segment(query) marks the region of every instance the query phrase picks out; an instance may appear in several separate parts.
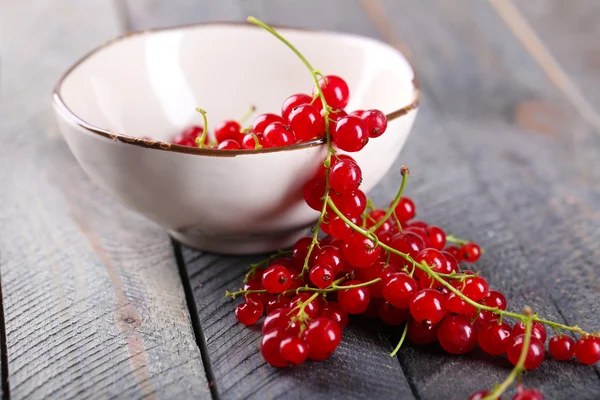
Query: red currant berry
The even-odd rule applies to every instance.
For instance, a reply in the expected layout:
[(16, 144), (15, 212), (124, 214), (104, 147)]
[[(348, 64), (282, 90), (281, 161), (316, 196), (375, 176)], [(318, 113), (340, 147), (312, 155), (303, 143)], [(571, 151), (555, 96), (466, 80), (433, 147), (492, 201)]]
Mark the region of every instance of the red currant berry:
[[(433, 271), (446, 273), (447, 264), (445, 259), (442, 253), (438, 250), (431, 248), (425, 248), (418, 253), (414, 258), (419, 265), (424, 263), (430, 267)], [(415, 277), (420, 279), (429, 275), (426, 272), (418, 268), (415, 272)]]
[[(383, 262), (377, 262), (367, 268), (360, 268), (355, 271), (356, 278), (363, 282), (368, 282), (381, 277), (386, 264)], [(384, 285), (383, 280), (374, 284), (369, 285), (370, 293), (371, 297), (376, 298), (383, 298), (383, 289)]]
[[(338, 76), (334, 75), (328, 75), (318, 80), (320, 81), (318, 82), (326, 102), (331, 108), (341, 109), (345, 108), (349, 100), (349, 89), (345, 80)], [(318, 94), (317, 88), (313, 88), (313, 95)]]
[(381, 250), (380, 246), (376, 246), (374, 241), (358, 233), (356, 233), (346, 240), (343, 251), (344, 258), (348, 263), (357, 268), (366, 268), (378, 261)]
[(409, 307), (411, 299), (419, 290), (416, 280), (403, 272), (393, 273), (390, 279), (387, 280), (383, 289), (383, 295), (386, 300), (395, 307), (401, 309), (405, 309)]
[(348, 322), (348, 313), (342, 309), (338, 302), (329, 301), (323, 309), (322, 316), (331, 320), (339, 324), (340, 329), (344, 329)]
[(365, 111), (360, 109), (358, 110), (353, 111), (349, 114), (351, 115), (359, 117), (363, 117), (362, 116)]
[(427, 323), (423, 324), (417, 322), (411, 318), (408, 323), (408, 330), (407, 335), (410, 340), (414, 343), (418, 345), (423, 345), (435, 342), (437, 338), (437, 333), (439, 328), (439, 324), (431, 324)]
[(596, 337), (589, 336), (580, 338), (576, 343), (575, 348), (575, 355), (578, 360), (584, 364), (589, 365), (594, 364), (600, 361), (600, 338)]
[[(360, 288), (343, 289), (338, 291), (338, 302), (343, 310), (350, 314), (360, 314), (366, 311), (369, 305), (370, 299), (370, 291), (368, 287), (358, 287)], [(363, 282), (356, 280), (351, 280), (344, 283), (341, 287), (360, 284)]]
[(396, 216), (400, 222), (405, 223), (415, 217), (416, 211), (414, 202), (410, 198), (406, 197), (401, 197), (399, 202), (395, 208), (395, 212)]
[(563, 361), (570, 359), (573, 355), (575, 351), (575, 341), (571, 337), (564, 335), (557, 335), (550, 338), (548, 345), (549, 352), (554, 358), (558, 360)]
[(461, 249), (455, 246), (450, 246), (446, 248), (445, 251), (453, 255), (458, 263), (460, 263), (463, 259)]
[(308, 253), (309, 248), (314, 238), (307, 236), (301, 238), (296, 242), (292, 248), (292, 260), (303, 264), (306, 257)]
[(297, 323), (292, 323), (291, 320), (292, 310), (288, 307), (284, 307), (282, 308), (276, 309), (268, 313), (263, 322), (262, 329), (262, 333), (264, 334), (274, 329), (281, 329), (285, 331), (287, 336), (297, 336), (300, 332), (300, 325)]
[(440, 228), (436, 226), (428, 226), (425, 230), (428, 236), (429, 240), (429, 245), (433, 248), (439, 250), (443, 249), (446, 242), (446, 235), (444, 231)]
[[(389, 246), (401, 253), (407, 254), (412, 257), (415, 257), (419, 252), (425, 248), (423, 240), (417, 235), (413, 233), (409, 232), (404, 232), (394, 235)], [(401, 266), (405, 264), (406, 260), (398, 255), (392, 254), (391, 259), (392, 262)]]
[(488, 291), (488, 285), (486, 280), (479, 276), (474, 277), (465, 280), (462, 289), (462, 293), (470, 299), (474, 301), (479, 301), (483, 299), (487, 295)]
[(414, 227), (408, 226), (402, 230), (404, 231), (402, 232), (411, 232), (416, 234), (420, 236), (424, 243), (426, 248), (430, 248), (431, 247), (429, 243), (429, 237), (426, 232), (424, 228)]
[(303, 339), (296, 337), (289, 337), (282, 340), (280, 346), (280, 355), (284, 360), (296, 365), (303, 363), (307, 359), (309, 351), (307, 343)]
[(481, 248), (475, 243), (472, 242), (465, 244), (461, 247), (462, 259), (467, 262), (473, 263), (479, 260), (481, 253)]
[(387, 127), (387, 119), (385, 115), (379, 110), (372, 109), (364, 111), (360, 117), (364, 121), (367, 126), (370, 138), (375, 138), (381, 136), (385, 131)]
[[(544, 325), (539, 322), (533, 322), (532, 325), (532, 333), (531, 331), (532, 336), (537, 338), (543, 343), (545, 343), (547, 336), (546, 330)], [(520, 320), (514, 326), (512, 332), (514, 337), (525, 334), (526, 330), (526, 326)]]
[(476, 315), (477, 311), (475, 307), (461, 299), (457, 294), (451, 292), (447, 295), (446, 300), (446, 308), (449, 312), (461, 315), (468, 317), (472, 317)]
[(341, 342), (341, 329), (337, 323), (324, 317), (319, 317), (310, 322), (303, 334), (303, 338), (308, 344), (311, 351), (321, 354), (329, 354), (333, 352)]
[[(258, 148), (255, 138), (252, 133), (248, 133), (243, 136), (241, 144), (241, 148), (247, 150), (253, 150), (257, 148)], [(259, 145), (260, 143), (260, 138), (259, 140)]]
[(280, 122), (275, 122), (269, 125), (265, 129), (263, 136), (263, 147), (268, 148), (287, 146), (296, 143), (296, 139), (294, 133), (289, 126), (285, 125)]
[(446, 251), (441, 251), (442, 254), (446, 260), (447, 265), (446, 267), (446, 271), (450, 271), (447, 273), (458, 272), (459, 272), (460, 269), (457, 261), (453, 254), (450, 253)]
[(323, 207), (323, 197), (325, 193), (326, 189), (326, 185), (324, 179), (320, 177), (316, 177), (306, 183), (303, 188), (303, 193), (304, 199), (308, 206), (317, 211), (321, 211)]
[[(491, 307), (495, 307), (501, 310), (506, 310), (507, 304), (506, 298), (501, 292), (494, 290), (490, 290), (486, 296), (479, 302), (484, 305)], [(498, 318), (497, 314), (487, 310), (482, 310), (480, 314), (480, 318), (486, 321), (490, 321)]]
[(445, 297), (439, 291), (432, 289), (421, 289), (411, 300), (409, 306), (412, 317), (418, 322), (421, 323), (427, 321), (427, 323), (435, 324), (441, 321), (446, 314), (445, 303)]
[(350, 194), (342, 194), (330, 193), (332, 199), (334, 203), (341, 213), (345, 216), (350, 219), (355, 218), (359, 218), (362, 214), (366, 208), (367, 198), (364, 192), (357, 190)]
[(544, 397), (538, 390), (534, 389), (525, 389), (527, 390), (522, 390), (517, 393), (512, 399), (513, 400), (544, 400)]
[(257, 116), (253, 123), (252, 130), (254, 134), (259, 136), (263, 134), (267, 126), (275, 122), (285, 123), (284, 119), (280, 116), (275, 114), (269, 113), (268, 113)]
[[(346, 111), (342, 109), (333, 109), (329, 114), (328, 116), (329, 120), (329, 132), (332, 133), (335, 128), (335, 125), (339, 119), (348, 115)], [(324, 116), (324, 110), (321, 110), (321, 115)]]
[(341, 271), (345, 262), (342, 253), (340, 249), (334, 246), (329, 245), (325, 245), (320, 248), (316, 254), (315, 263), (324, 265), (330, 267), (335, 276)]
[(341, 194), (350, 194), (358, 189), (362, 181), (362, 172), (356, 161), (349, 159), (341, 159), (334, 164), (330, 169), (329, 174), (329, 184), (331, 189)]
[(237, 150), (241, 149), (241, 146), (237, 140), (231, 139), (226, 139), (219, 143), (219, 144), (217, 148), (220, 150)]
[(238, 305), (235, 310), (235, 314), (238, 321), (245, 325), (249, 326), (255, 324), (262, 315), (264, 308), (263, 303), (256, 303), (250, 300)]
[(277, 367), (287, 367), (287, 361), (283, 359), (280, 353), (280, 347), (282, 340), (287, 337), (283, 329), (279, 328), (275, 328), (265, 333), (262, 339), (261, 346), (261, 352), (265, 360), (271, 365)]
[(265, 271), (262, 276), (262, 284), (265, 289), (270, 293), (282, 293), (290, 287), (291, 283), (291, 276), (289, 271), (284, 267), (280, 265), (270, 265)]
[(322, 137), (324, 134), (324, 121), (319, 111), (313, 106), (309, 104), (303, 104), (294, 108), (288, 116), (289, 124), (294, 132), (297, 141), (307, 141), (317, 137)]
[[(484, 399), (492, 393), (486, 390), (482, 390), (474, 393), (467, 399), (470, 400), (482, 400)], [(499, 400), (501, 400), (501, 398), (496, 399)]]
[(241, 128), (240, 124), (236, 121), (230, 120), (226, 120), (218, 123), (215, 127), (215, 136), (218, 143), (220, 143), (228, 139), (232, 139), (236, 141), (241, 140), (241, 133), (240, 135)]
[[(264, 290), (261, 280), (263, 269), (258, 270), (257, 268), (256, 273), (261, 273), (257, 275), (255, 274), (256, 278), (248, 281), (244, 286), (243, 290), (247, 291), (250, 290)], [(244, 296), (246, 300), (250, 300), (256, 303), (263, 303), (268, 300), (267, 294), (263, 293), (252, 293), (246, 294)]]
[(499, 325), (497, 321), (493, 321), (483, 325), (479, 331), (478, 340), (480, 347), (487, 353), (494, 356), (497, 356), (505, 353), (508, 345), (510, 341), (512, 328), (507, 323), (503, 322)]
[[(351, 236), (354, 231), (351, 227), (338, 216), (334, 215), (333, 217), (327, 219), (328, 230), (330, 235), (331, 235), (337, 239), (343, 240), (347, 240)], [(356, 220), (352, 222), (356, 222)]]
[(312, 101), (312, 97), (306, 94), (295, 94), (290, 96), (283, 102), (281, 115), (285, 121), (288, 121), (289, 116), (294, 108), (303, 104), (310, 104)]
[[(319, 297), (306, 304), (304, 311), (310, 318), (316, 318), (320, 316), (324, 305), (323, 298)], [(312, 295), (308, 293), (301, 293), (292, 298), (290, 305), (292, 309), (299, 305), (301, 303), (305, 303)]]
[(289, 307), (290, 301), (292, 299), (286, 296), (278, 295), (279, 296), (274, 296), (265, 303), (264, 304), (266, 312), (266, 313), (270, 313), (270, 312), (280, 308)]
[(367, 143), (369, 139), (367, 127), (361, 118), (353, 116), (345, 116), (338, 120), (332, 133), (333, 140), (336, 146), (343, 151), (352, 152), (360, 151)]
[(440, 325), (437, 336), (440, 344), (446, 351), (452, 354), (464, 354), (472, 350), (477, 343), (477, 331), (473, 324), (465, 317), (457, 315), (450, 315), (443, 320)]
[[(528, 371), (536, 368), (540, 365), (544, 358), (544, 344), (537, 338), (532, 335), (524, 366)], [(521, 335), (515, 336), (514, 327), (513, 329), (513, 337), (508, 344), (506, 349), (506, 353), (509, 360), (513, 365), (516, 365), (518, 361), (523, 348), (525, 335)]]
[(320, 289), (324, 289), (331, 285), (335, 277), (334, 272), (330, 266), (319, 264), (317, 264), (311, 268), (310, 273), (310, 279), (313, 284)]
[(384, 301), (378, 304), (378, 315), (381, 320), (386, 324), (392, 326), (397, 326), (407, 321), (409, 317), (409, 313), (408, 309), (400, 309), (395, 307), (388, 302)]

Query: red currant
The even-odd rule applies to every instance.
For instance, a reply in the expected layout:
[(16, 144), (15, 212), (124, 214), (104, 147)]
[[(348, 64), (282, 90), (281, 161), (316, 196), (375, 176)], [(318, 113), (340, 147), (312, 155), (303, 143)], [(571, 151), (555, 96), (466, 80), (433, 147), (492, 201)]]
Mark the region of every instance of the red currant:
[(488, 285), (486, 280), (479, 276), (474, 277), (465, 280), (462, 289), (462, 293), (470, 299), (474, 301), (479, 301), (483, 299), (487, 295), (488, 291)]
[(290, 297), (279, 295), (277, 296), (273, 295), (273, 297), (267, 301), (264, 305), (265, 307), (266, 313), (270, 313), (272, 311), (280, 308), (289, 307), (289, 306), (291, 299)]
[[(438, 250), (431, 248), (425, 248), (418, 253), (414, 258), (419, 265), (424, 263), (430, 267), (434, 271), (440, 273), (449, 273), (449, 271), (446, 271), (447, 267), (447, 263), (442, 253)], [(426, 272), (418, 268), (415, 272), (415, 277), (421, 280), (421, 277), (428, 276)]]
[[(345, 80), (338, 76), (334, 75), (328, 75), (318, 80), (320, 81), (318, 82), (326, 102), (331, 107), (337, 109), (341, 109), (345, 108), (349, 100), (349, 89)], [(313, 88), (313, 95), (318, 94), (317, 88)]]
[[(543, 343), (545, 343), (547, 336), (545, 327), (542, 323), (538, 322), (533, 322), (532, 325), (532, 332), (531, 330), (532, 337), (536, 337)], [(526, 327), (522, 321), (518, 321), (513, 328), (513, 336), (523, 335), (526, 331)]]
[(296, 139), (294, 133), (289, 126), (285, 125), (280, 122), (274, 122), (266, 127), (263, 136), (263, 147), (268, 148), (287, 146), (296, 143)]
[(267, 126), (275, 122), (285, 123), (284, 119), (280, 116), (275, 114), (269, 113), (268, 113), (257, 116), (253, 123), (252, 130), (254, 134), (259, 136), (263, 134)]
[(308, 206), (317, 211), (321, 211), (323, 207), (323, 197), (326, 191), (326, 186), (325, 181), (322, 177), (317, 177), (312, 179), (305, 184), (303, 188), (303, 195), (304, 199)]
[(228, 139), (232, 139), (236, 141), (241, 140), (241, 133), (240, 135), (241, 128), (240, 124), (236, 121), (230, 120), (226, 120), (218, 123), (215, 127), (215, 136), (218, 143), (220, 143)]
[(462, 257), (464, 261), (471, 263), (473, 263), (479, 260), (481, 253), (481, 249), (476, 243), (470, 242), (471, 243), (464, 244), (461, 248)]
[(505, 353), (511, 337), (511, 327), (505, 321), (499, 324), (496, 320), (483, 325), (479, 331), (478, 340), (481, 349), (490, 355), (497, 356)]
[[(322, 298), (319, 297), (306, 304), (304, 311), (310, 318), (316, 318), (320, 316), (324, 306)], [(301, 303), (305, 303), (312, 295), (308, 293), (301, 293), (292, 298), (292, 300), (289, 306), (293, 309)]]
[(231, 139), (226, 139), (219, 143), (219, 144), (217, 148), (220, 150), (237, 150), (241, 149), (241, 146), (237, 140)]
[(379, 298), (373, 298), (369, 303), (366, 310), (359, 314), (364, 318), (371, 319), (375, 319), (379, 318), (379, 307), (380, 303), (384, 301), (383, 299)]
[(292, 260), (299, 263), (303, 264), (306, 257), (308, 253), (309, 248), (314, 238), (307, 236), (301, 238), (296, 242), (292, 248)]
[(360, 151), (368, 142), (369, 138), (367, 127), (361, 118), (353, 116), (345, 116), (338, 120), (332, 133), (333, 140), (336, 146), (343, 151), (352, 152)]
[(304, 362), (307, 358), (309, 352), (307, 343), (303, 339), (296, 337), (289, 337), (282, 340), (280, 344), (280, 355), (283, 360), (287, 361), (293, 364), (300, 364)]
[(265, 271), (262, 276), (262, 284), (265, 289), (270, 293), (281, 293), (290, 288), (291, 282), (291, 276), (289, 271), (284, 267), (280, 265), (270, 265)]
[(311, 268), (310, 273), (310, 279), (313, 284), (320, 289), (324, 289), (331, 285), (333, 281), (335, 276), (334, 272), (330, 266), (321, 264), (317, 264)]
[[(250, 280), (244, 285), (243, 290), (247, 291), (250, 290), (264, 290), (264, 288), (261, 281), (263, 269), (258, 270), (257, 268), (257, 273), (261, 273), (254, 279)], [(264, 293), (250, 293), (243, 296), (247, 299), (245, 300), (250, 300), (256, 303), (263, 303), (268, 300), (268, 296)]]
[[(360, 268), (355, 271), (356, 278), (361, 281), (368, 282), (381, 277), (386, 264), (383, 262), (377, 262), (367, 268)], [(369, 285), (370, 293), (371, 297), (378, 298), (383, 298), (383, 291), (384, 283), (385, 282), (381, 281), (374, 284)]]
[(578, 360), (584, 364), (589, 365), (594, 364), (600, 361), (600, 338), (596, 337), (589, 336), (580, 338), (576, 343), (575, 348), (575, 355)]
[(310, 322), (303, 334), (303, 338), (308, 344), (311, 351), (321, 354), (329, 354), (333, 352), (341, 342), (341, 329), (337, 323), (325, 317), (319, 317)]
[(378, 315), (381, 320), (386, 324), (392, 326), (397, 326), (407, 321), (409, 317), (409, 313), (408, 309), (400, 309), (395, 307), (388, 302), (384, 301), (378, 304)]
[(445, 298), (443, 294), (433, 289), (421, 289), (410, 301), (409, 307), (412, 316), (417, 322), (422, 323), (426, 321), (431, 324), (435, 324), (441, 321), (444, 317), (446, 313), (445, 304)]
[(359, 218), (365, 210), (367, 202), (367, 198), (364, 192), (360, 190), (356, 190), (350, 194), (342, 194), (330, 193), (332, 199), (334, 203), (341, 213), (348, 218)]
[[(494, 290), (489, 290), (487, 295), (479, 302), (486, 306), (498, 308), (500, 310), (506, 310), (507, 306), (507, 302), (505, 296), (501, 292)], [(488, 321), (497, 318), (497, 314), (487, 310), (481, 310), (481, 317)]]
[(385, 115), (379, 110), (372, 109), (364, 111), (360, 116), (367, 126), (370, 138), (375, 138), (381, 136), (385, 131), (387, 127), (387, 120)]
[(573, 355), (575, 351), (575, 341), (571, 337), (564, 335), (557, 335), (550, 338), (548, 345), (549, 352), (554, 358), (558, 360), (563, 361), (570, 359)]
[(295, 94), (290, 96), (283, 102), (281, 115), (285, 121), (288, 121), (289, 116), (294, 108), (300, 105), (304, 104), (308, 104), (312, 102), (312, 97), (306, 94)]
[(261, 344), (261, 352), (265, 360), (271, 365), (277, 367), (287, 367), (287, 361), (281, 356), (280, 351), (280, 347), (281, 343), (287, 336), (283, 329), (279, 328), (274, 328), (264, 334)]
[(264, 308), (263, 304), (259, 302), (257, 303), (251, 300), (245, 302), (238, 305), (235, 310), (235, 314), (238, 321), (245, 325), (249, 326), (255, 324), (262, 315)]
[(405, 309), (409, 307), (411, 298), (418, 292), (418, 285), (415, 279), (404, 273), (400, 272), (393, 274), (387, 281), (383, 289), (383, 295), (386, 300), (395, 307), (401, 309)]
[[(393, 236), (391, 240), (390, 247), (391, 247), (401, 253), (414, 257), (425, 247), (423, 240), (417, 235), (413, 233), (409, 232), (403, 232)], [(407, 262), (405, 259), (395, 254), (391, 254), (391, 261), (399, 265), (403, 265)]]
[(477, 309), (473, 306), (462, 299), (456, 294), (451, 292), (447, 295), (446, 300), (446, 308), (449, 312), (461, 315), (468, 317), (472, 317), (476, 315)]
[(472, 350), (477, 343), (477, 331), (473, 324), (465, 317), (457, 315), (450, 315), (443, 320), (440, 325), (437, 336), (440, 344), (446, 351), (452, 354), (464, 354)]
[[(536, 368), (540, 365), (544, 358), (544, 345), (538, 338), (531, 335), (529, 348), (526, 357), (524, 366), (528, 371)], [(519, 359), (521, 352), (523, 349), (525, 335), (520, 335), (516, 336), (513, 328), (513, 337), (508, 344), (506, 350), (507, 356), (510, 362), (514, 365), (516, 365)]]
[(362, 171), (356, 162), (351, 159), (340, 159), (330, 168), (329, 175), (329, 184), (331, 189), (341, 194), (350, 194), (358, 189), (362, 180)]
[(375, 245), (374, 241), (358, 233), (356, 233), (346, 240), (343, 251), (344, 257), (348, 263), (357, 268), (366, 268), (377, 262), (380, 256), (381, 248)]
[[(482, 400), (484, 399), (492, 393), (486, 390), (482, 390), (474, 393), (467, 399), (470, 400)], [(501, 398), (499, 398), (495, 400), (501, 400)]]
[(439, 250), (443, 249), (446, 242), (446, 235), (444, 231), (440, 228), (436, 226), (428, 226), (425, 230), (428, 236), (429, 240), (429, 245), (433, 248)]
[(292, 310), (288, 307), (284, 307), (272, 311), (266, 316), (263, 322), (262, 329), (262, 333), (264, 334), (274, 329), (281, 329), (285, 331), (287, 336), (297, 336), (300, 332), (300, 325), (297, 323), (292, 323), (290, 317), (291, 319)]
[(288, 116), (289, 124), (295, 135), (297, 141), (307, 141), (317, 137), (322, 137), (324, 134), (324, 121), (319, 111), (313, 106), (309, 104), (303, 104), (294, 108)]
[[(349, 238), (354, 231), (350, 226), (337, 215), (333, 215), (332, 217), (327, 219), (327, 227), (329, 234), (338, 239), (345, 240)], [(354, 222), (357, 223), (356, 219)]]
[(395, 212), (396, 216), (400, 222), (405, 223), (415, 217), (416, 211), (414, 202), (410, 198), (406, 197), (402, 197), (395, 208)]
[(459, 272), (460, 269), (457, 261), (453, 254), (450, 253), (446, 251), (442, 251), (441, 254), (443, 255), (446, 260), (446, 271), (449, 271), (449, 273), (455, 272)]
[(527, 390), (522, 390), (517, 393), (512, 399), (513, 400), (544, 400), (544, 397), (538, 390), (534, 389), (525, 389)]
[[(346, 111), (342, 109), (334, 109), (329, 113), (328, 117), (329, 121), (329, 132), (332, 133), (335, 128), (335, 125), (339, 119), (348, 115)], [(324, 110), (321, 110), (321, 115), (324, 116)]]
[(439, 328), (439, 324), (432, 324), (426, 323), (422, 324), (417, 322), (411, 318), (408, 323), (408, 330), (407, 335), (410, 340), (414, 343), (418, 345), (423, 345), (435, 342), (437, 338), (437, 333)]
[[(338, 291), (338, 302), (343, 310), (350, 314), (360, 314), (367, 310), (370, 300), (370, 292), (368, 287), (358, 287), (360, 288), (343, 289)], [(356, 280), (351, 280), (344, 283), (341, 287), (360, 284), (363, 282)]]
[(340, 249), (334, 246), (329, 245), (325, 245), (320, 248), (316, 254), (315, 263), (324, 265), (330, 267), (335, 276), (341, 271), (345, 262), (342, 253)]
[[(257, 148), (257, 144), (255, 138), (252, 133), (248, 133), (243, 136), (241, 144), (241, 148), (247, 150), (253, 150)], [(259, 145), (260, 143), (260, 137), (259, 139)]]
[(450, 246), (446, 248), (445, 251), (453, 255), (458, 263), (460, 263), (463, 259), (461, 249), (455, 246)]
[(322, 316), (331, 320), (337, 323), (340, 327), (340, 329), (344, 329), (348, 322), (348, 313), (342, 309), (338, 302), (329, 301), (323, 309)]
[(362, 116), (365, 111), (360, 109), (358, 110), (353, 111), (349, 114), (355, 116), (362, 117)]

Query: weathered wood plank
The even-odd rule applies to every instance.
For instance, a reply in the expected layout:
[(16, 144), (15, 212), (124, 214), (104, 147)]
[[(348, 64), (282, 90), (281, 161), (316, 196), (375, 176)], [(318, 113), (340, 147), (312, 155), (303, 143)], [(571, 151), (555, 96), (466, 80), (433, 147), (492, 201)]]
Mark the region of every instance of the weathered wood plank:
[(205, 398), (210, 396), (199, 350), (196, 344), (169, 238), (162, 230), (127, 211), (103, 193), (86, 178), (56, 130), (50, 106), (50, 92), (60, 72), (92, 47), (120, 33), (113, 2), (109, 0), (91, 0), (86, 2), (27, 0), (1, 3), (0, 26), (1, 85), (0, 90), (0, 184), (0, 261), (7, 341), (11, 398), (125, 398)]
[[(403, 40), (411, 50), (423, 86), (424, 100), (417, 125), (404, 153), (406, 163), (417, 177), (410, 183), (414, 196), (425, 208), (425, 215), (463, 237), (475, 237), (485, 246), (486, 252), (479, 266), (492, 284), (507, 293), (514, 308), (529, 303), (539, 312), (572, 324), (578, 323), (593, 331), (600, 327), (597, 315), (600, 304), (598, 293), (598, 247), (594, 239), (598, 236), (599, 172), (588, 167), (599, 156), (598, 139), (591, 128), (572, 110), (562, 94), (550, 85), (547, 78), (487, 3), (430, 1), (417, 3), (386, 1), (382, 8), (380, 2), (364, 1), (363, 5), (385, 35), (391, 25), (395, 40)], [(422, 350), (415, 354), (407, 347), (403, 355), (422, 398), (434, 398), (442, 391), (451, 391), (456, 398), (464, 398), (479, 387), (490, 387), (507, 373), (507, 363), (489, 363), (487, 357), (454, 357)], [(600, 390), (600, 382), (593, 367), (549, 361), (537, 371), (528, 374), (525, 382), (541, 389), (550, 398), (594, 398)], [(458, 370), (465, 385), (456, 385)]]
[[(249, 329), (238, 324), (233, 313), (234, 303), (223, 296), (225, 291), (239, 286), (248, 265), (261, 257), (225, 257), (184, 249), (185, 260), (193, 287), (202, 328), (205, 336), (218, 391), (225, 398), (359, 398), (395, 398), (410, 399), (414, 397), (397, 360), (389, 357), (392, 345), (389, 339), (393, 334), (378, 324), (357, 323), (345, 330), (342, 344), (332, 359), (318, 363), (308, 363), (297, 368), (281, 370), (268, 366), (260, 354), (260, 329)], [(250, 14), (272, 23), (322, 29), (331, 29), (368, 34), (376, 31), (361, 12), (357, 2), (337, 1), (320, 2), (312, 1), (260, 1), (226, 2), (222, 5), (207, 1), (152, 1), (148, 7), (146, 1), (128, 0), (133, 29), (144, 29), (154, 26), (169, 25), (217, 19), (224, 15), (226, 19), (243, 20)]]

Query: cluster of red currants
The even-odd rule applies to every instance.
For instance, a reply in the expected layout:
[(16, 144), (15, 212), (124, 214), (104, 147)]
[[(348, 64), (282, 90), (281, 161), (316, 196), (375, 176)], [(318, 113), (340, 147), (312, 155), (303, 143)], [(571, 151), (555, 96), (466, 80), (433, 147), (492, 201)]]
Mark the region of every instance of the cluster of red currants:
[[(259, 115), (250, 127), (243, 128), (239, 122), (232, 120), (221, 121), (215, 127), (214, 136), (217, 143), (212, 147), (200, 126), (192, 126), (173, 139), (173, 143), (186, 146), (213, 148), (224, 150), (232, 150), (281, 147), (325, 137), (325, 126), (324, 109), (316, 87), (312, 96), (300, 93), (289, 96), (282, 104), (281, 115), (269, 113)], [(340, 77), (333, 75), (321, 77), (319, 84), (327, 105), (332, 108), (328, 115), (330, 132), (339, 149), (352, 152), (360, 150), (366, 144), (370, 137), (377, 137), (384, 133), (387, 126), (385, 115), (380, 110), (358, 110), (348, 114), (345, 110), (349, 100), (349, 89), (347, 83)]]

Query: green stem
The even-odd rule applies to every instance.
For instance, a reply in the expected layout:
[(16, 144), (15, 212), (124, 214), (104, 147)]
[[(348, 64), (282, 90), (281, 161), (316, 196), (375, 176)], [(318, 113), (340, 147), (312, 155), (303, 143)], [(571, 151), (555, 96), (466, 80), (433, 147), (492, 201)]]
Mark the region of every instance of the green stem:
[(518, 361), (511, 372), (506, 379), (489, 394), (482, 400), (494, 400), (498, 399), (515, 380), (520, 373), (525, 370), (524, 366), (527, 356), (529, 348), (531, 338), (533, 317), (528, 317), (526, 322), (526, 326), (525, 335), (523, 343), (523, 347), (519, 357)]
[(408, 170), (405, 166), (401, 166), (401, 172), (402, 178), (401, 185), (394, 199), (385, 215), (375, 224), (369, 229), (370, 232), (374, 232), (378, 229), (394, 214), (396, 206), (397, 206), (401, 198), (406, 185), (407, 184)]
[(248, 273), (245, 276), (243, 282), (246, 283), (255, 275), (256, 269), (260, 268), (260, 267), (268, 265), (271, 261), (284, 255), (290, 254), (293, 251), (289, 250), (278, 250), (277, 253), (273, 254), (267, 258), (256, 263), (250, 265)]
[(200, 108), (196, 108), (196, 111), (202, 114), (204, 126), (203, 127), (203, 131), (202, 135), (198, 138), (196, 138), (196, 144), (199, 148), (203, 148), (206, 142), (206, 139), (208, 130), (207, 113), (204, 109)]
[(408, 321), (405, 325), (402, 336), (401, 337), (395, 349), (390, 353), (390, 357), (394, 357), (400, 349), (404, 341), (407, 334), (408, 328)]
[(457, 244), (463, 245), (469, 243), (470, 243), (470, 241), (463, 239), (457, 238), (452, 234), (450, 234), (446, 236), (446, 242), (456, 243)]
[(255, 142), (255, 151), (256, 149), (260, 149), (262, 148), (262, 144), (261, 146), (259, 139), (257, 135), (253, 133), (250, 133), (253, 138)]
[(256, 110), (256, 106), (252, 105), (249, 110), (245, 113), (239, 121), (240, 125), (244, 125), (243, 124)]

